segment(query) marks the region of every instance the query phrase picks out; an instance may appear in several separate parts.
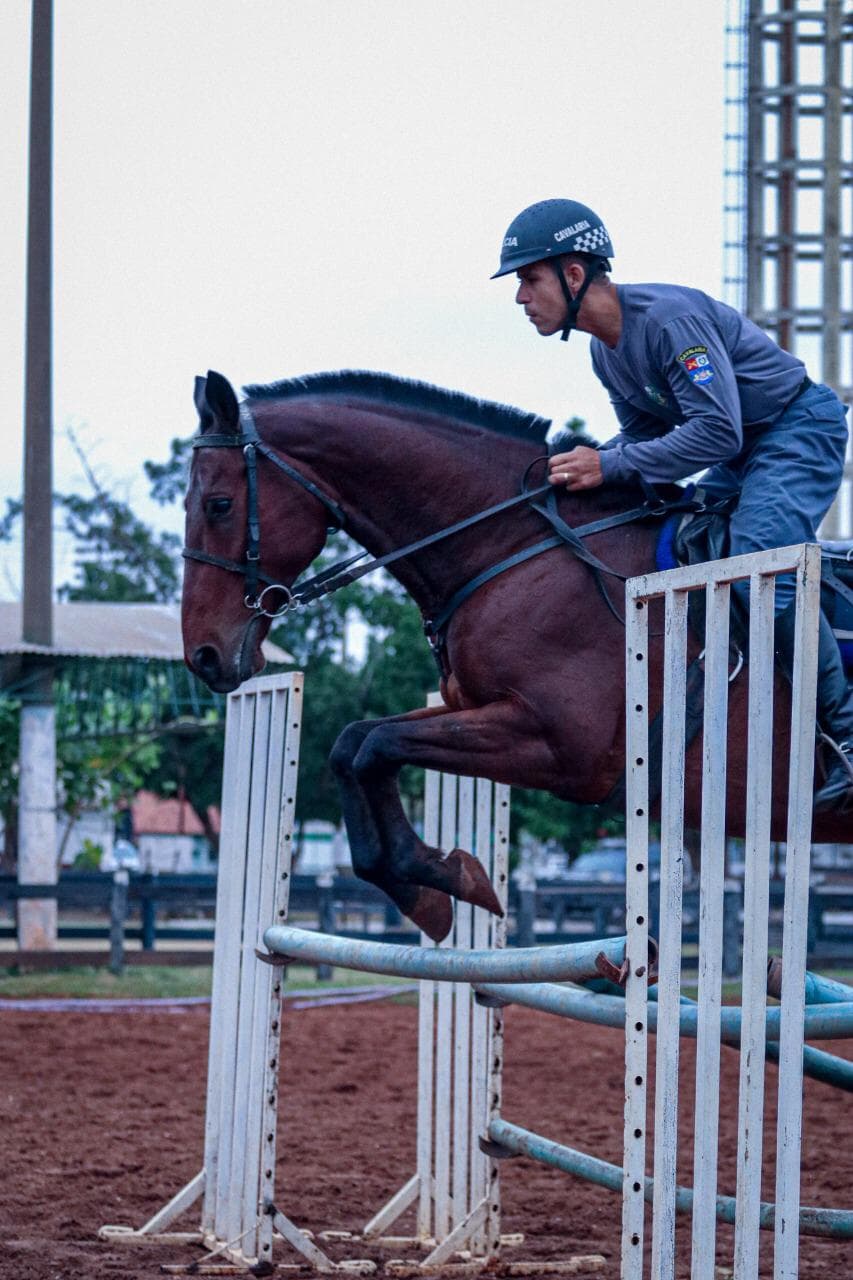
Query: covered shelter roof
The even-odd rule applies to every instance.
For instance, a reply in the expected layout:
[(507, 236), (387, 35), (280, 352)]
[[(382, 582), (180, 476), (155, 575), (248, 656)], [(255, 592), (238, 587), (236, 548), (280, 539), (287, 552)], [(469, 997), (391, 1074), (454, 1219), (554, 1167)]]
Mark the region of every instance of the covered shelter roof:
[[(226, 696), (209, 690), (184, 664), (179, 605), (72, 602), (53, 605), (53, 645), (47, 646), (26, 643), (21, 640), (21, 603), (0, 602), (0, 696), (19, 702), (38, 701), (43, 697), (38, 678), (38, 658), (44, 658), (52, 670), (52, 699), (57, 709), (57, 737), (80, 739), (108, 736), (134, 736), (203, 726), (214, 727), (225, 717)], [(277, 666), (292, 666), (295, 660), (285, 650), (266, 639), (262, 646), (266, 662)]]
[[(26, 643), (21, 640), (21, 602), (0, 602), (0, 655), (28, 654), (74, 658), (129, 658), (183, 662), (183, 652), (179, 604), (63, 602), (53, 604), (53, 645), (49, 647)], [(287, 665), (293, 662), (292, 656), (268, 639), (263, 642), (263, 653), (268, 663)]]

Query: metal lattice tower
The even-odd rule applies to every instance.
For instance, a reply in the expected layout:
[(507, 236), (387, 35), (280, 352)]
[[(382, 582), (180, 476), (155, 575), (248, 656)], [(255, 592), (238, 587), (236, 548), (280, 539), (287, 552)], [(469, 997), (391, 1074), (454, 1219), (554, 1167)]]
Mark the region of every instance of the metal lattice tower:
[[(812, 378), (832, 386), (846, 403), (853, 401), (853, 0), (727, 0), (726, 101), (726, 157), (724, 199), (724, 284), (726, 300), (752, 318), (782, 346), (803, 359)], [(822, 531), (826, 537), (853, 536), (853, 464), (849, 459), (844, 488)]]

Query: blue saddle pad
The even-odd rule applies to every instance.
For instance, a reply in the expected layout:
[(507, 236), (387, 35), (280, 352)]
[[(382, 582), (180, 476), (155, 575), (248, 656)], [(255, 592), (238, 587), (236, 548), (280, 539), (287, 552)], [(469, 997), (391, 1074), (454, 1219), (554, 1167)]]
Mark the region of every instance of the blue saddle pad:
[[(833, 612), (828, 613), (837, 637), (843, 662), (848, 679), (853, 679), (853, 607), (836, 596)], [(678, 528), (683, 517), (681, 513), (676, 513), (668, 518), (661, 527), (656, 548), (656, 566), (658, 570), (666, 570), (677, 567), (680, 562), (677, 558), (675, 548), (675, 541)], [(851, 544), (822, 544), (837, 553), (841, 550), (847, 551)]]

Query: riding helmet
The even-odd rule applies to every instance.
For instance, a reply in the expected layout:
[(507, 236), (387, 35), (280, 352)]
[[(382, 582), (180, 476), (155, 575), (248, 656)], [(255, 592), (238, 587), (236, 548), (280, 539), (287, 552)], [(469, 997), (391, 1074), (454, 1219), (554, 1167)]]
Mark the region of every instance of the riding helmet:
[[(607, 231), (598, 215), (584, 204), (568, 199), (551, 199), (538, 202), (524, 209), (510, 224), (503, 241), (499, 268), (492, 279), (517, 271), (520, 267), (542, 260), (570, 253), (585, 253), (600, 259), (608, 259), (615, 254)], [(609, 261), (604, 269), (609, 271)]]

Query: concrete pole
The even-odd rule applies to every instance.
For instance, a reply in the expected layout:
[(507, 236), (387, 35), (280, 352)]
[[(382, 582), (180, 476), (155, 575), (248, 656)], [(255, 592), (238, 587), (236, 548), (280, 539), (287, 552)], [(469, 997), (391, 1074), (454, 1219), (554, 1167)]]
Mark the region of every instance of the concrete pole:
[[(20, 737), (18, 881), (22, 885), (55, 885), (57, 880), (56, 857), (56, 787), (55, 709), (52, 703), (27, 703), (22, 707)], [(53, 950), (57, 940), (57, 905), (55, 897), (29, 898), (18, 899), (18, 945), (21, 950)]]
[[(22, 624), (23, 641), (50, 649), (52, 645), (52, 214), (53, 0), (33, 0), (32, 14), (25, 405), (24, 474), (24, 546)], [(18, 878), (21, 885), (54, 885), (56, 881), (56, 769), (55, 718), (50, 664), (36, 658), (26, 660), (26, 699), (21, 713), (20, 752)], [(22, 950), (53, 949), (57, 935), (56, 897), (20, 898), (18, 906), (18, 945)]]

